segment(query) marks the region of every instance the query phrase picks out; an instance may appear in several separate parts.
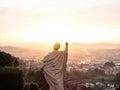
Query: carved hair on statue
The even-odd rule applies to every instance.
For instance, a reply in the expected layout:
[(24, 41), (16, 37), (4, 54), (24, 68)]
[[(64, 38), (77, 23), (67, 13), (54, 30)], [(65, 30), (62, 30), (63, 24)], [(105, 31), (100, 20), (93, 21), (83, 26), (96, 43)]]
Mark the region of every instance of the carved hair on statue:
[(59, 44), (58, 42), (54, 44), (54, 50), (56, 50), (57, 51), (60, 47), (60, 42)]

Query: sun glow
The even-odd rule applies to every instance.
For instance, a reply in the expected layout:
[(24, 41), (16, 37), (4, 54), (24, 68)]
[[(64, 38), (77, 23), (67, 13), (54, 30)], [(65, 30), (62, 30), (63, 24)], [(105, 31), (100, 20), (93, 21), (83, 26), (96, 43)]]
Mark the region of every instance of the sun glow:
[(11, 42), (54, 42), (58, 41), (60, 42), (64, 42), (66, 41), (71, 42), (90, 43), (105, 42), (116, 43), (120, 42), (120, 7), (119, 9), (120, 4), (119, 0), (100, 0), (96, 2), (97, 1), (93, 0), (91, 3), (90, 0), (52, 0), (54, 1), (48, 0), (0, 0), (0, 12), (1, 10), (0, 19), (0, 42)]
[(93, 42), (106, 41), (111, 37), (112, 37), (113, 32), (112, 34), (112, 32), (109, 32), (109, 33), (103, 29), (99, 30), (94, 28), (83, 27), (85, 28), (77, 27), (77, 28), (71, 25), (69, 25), (64, 22), (50, 22), (52, 21), (45, 23), (41, 25), (37, 25), (33, 26), (32, 27), (27, 30), (29, 31), (23, 32), (21, 38), (22, 36), (23, 41), (28, 42), (39, 42), (44, 41), (42, 42), (47, 41), (52, 42), (59, 41), (63, 42), (65, 41), (74, 42), (78, 42), (89, 43)]

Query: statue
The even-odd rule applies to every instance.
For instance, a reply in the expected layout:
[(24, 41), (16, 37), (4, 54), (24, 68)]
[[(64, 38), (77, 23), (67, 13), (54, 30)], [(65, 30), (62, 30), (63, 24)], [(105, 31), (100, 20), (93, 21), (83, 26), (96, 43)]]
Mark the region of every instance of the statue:
[(59, 47), (60, 49), (60, 45), (59, 43), (55, 43), (54, 46), (53, 51), (49, 53), (44, 57), (43, 64), (43, 70), (44, 76), (47, 82), (50, 87), (50, 90), (64, 90), (64, 77), (66, 69), (67, 60), (68, 52), (68, 44), (66, 41), (65, 46), (65, 50), (63, 51), (58, 51)]

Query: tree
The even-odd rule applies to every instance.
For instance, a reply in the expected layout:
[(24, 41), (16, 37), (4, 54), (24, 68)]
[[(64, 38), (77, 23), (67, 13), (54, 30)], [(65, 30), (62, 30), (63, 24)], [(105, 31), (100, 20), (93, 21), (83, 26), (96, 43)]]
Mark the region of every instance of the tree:
[(89, 69), (86, 73), (86, 74), (89, 78), (93, 78), (97, 76), (104, 75), (104, 71), (100, 69), (96, 68), (95, 69), (91, 70), (93, 69)]
[(35, 79), (35, 71), (33, 70), (29, 70), (27, 74), (26, 80), (29, 82), (34, 82), (35, 81), (34, 77)]
[(17, 67), (19, 64), (18, 60), (20, 59), (18, 58), (17, 58), (8, 53), (1, 51), (0, 52), (0, 66), (4, 67), (5, 66), (12, 66)]
[(112, 62), (106, 62), (104, 65), (104, 67), (114, 67), (116, 65)]
[(45, 78), (43, 73), (43, 69), (36, 71), (35, 76), (35, 83), (36, 81), (41, 89), (42, 90), (49, 90), (49, 86)]
[(117, 73), (114, 79), (115, 84), (116, 84), (120, 85), (120, 73)]

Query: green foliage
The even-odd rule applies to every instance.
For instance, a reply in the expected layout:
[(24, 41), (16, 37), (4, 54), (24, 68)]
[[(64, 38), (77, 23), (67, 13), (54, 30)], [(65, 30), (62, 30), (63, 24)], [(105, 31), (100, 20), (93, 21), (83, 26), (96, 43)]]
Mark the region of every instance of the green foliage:
[(18, 58), (17, 58), (8, 53), (1, 51), (0, 52), (0, 65), (1, 67), (8, 66), (12, 66), (17, 67), (19, 64), (18, 60), (20, 59)]
[(116, 82), (114, 83), (120, 85), (120, 73), (117, 73), (114, 80)]
[(31, 83), (25, 83), (24, 90), (38, 90), (39, 88), (38, 84), (33, 82), (29, 82)]
[(26, 81), (30, 82), (34, 82), (38, 83), (38, 84), (41, 89), (42, 90), (49, 90), (49, 86), (46, 81), (43, 73), (43, 72), (42, 68), (41, 70), (36, 70), (38, 71), (31, 70), (27, 73), (27, 77)]
[(34, 77), (35, 79), (35, 71), (33, 70), (29, 70), (27, 74), (26, 81), (30, 82), (34, 82), (35, 81)]
[(104, 65), (104, 67), (114, 67), (116, 65), (112, 62), (106, 62)]
[(72, 72), (67, 72), (67, 74), (71, 77), (68, 79), (73, 80), (80, 80), (86, 78), (86, 75), (80, 71), (75, 69), (74, 69), (72, 70), (70, 71)]
[(114, 80), (114, 76), (106, 75), (101, 76), (103, 75), (95, 77), (95, 79), (99, 80), (112, 81)]
[(18, 63), (19, 58), (13, 57), (13, 66), (15, 67), (19, 66), (19, 61)]
[(103, 70), (96, 68), (92, 70), (90, 70), (92, 69), (88, 70), (87, 75), (89, 75), (90, 79), (92, 76), (93, 78), (100, 75), (104, 75), (104, 70)]
[(21, 70), (17, 68), (13, 67), (0, 67), (0, 74), (11, 73), (20, 73)]
[(23, 79), (23, 75), (22, 71), (16, 68), (10, 67), (0, 67), (0, 90), (23, 90), (24, 80)]
[(41, 70), (36, 71), (35, 76), (35, 83), (36, 81), (41, 89), (42, 90), (49, 90), (49, 86), (48, 83), (47, 83), (43, 73), (43, 72), (42, 68)]
[(89, 70), (85, 72), (74, 69), (69, 72), (66, 73), (68, 74), (67, 77), (70, 81), (71, 80), (77, 80), (90, 79), (95, 79), (93, 78), (101, 75), (105, 75), (103, 70), (96, 68), (94, 69), (89, 69)]

